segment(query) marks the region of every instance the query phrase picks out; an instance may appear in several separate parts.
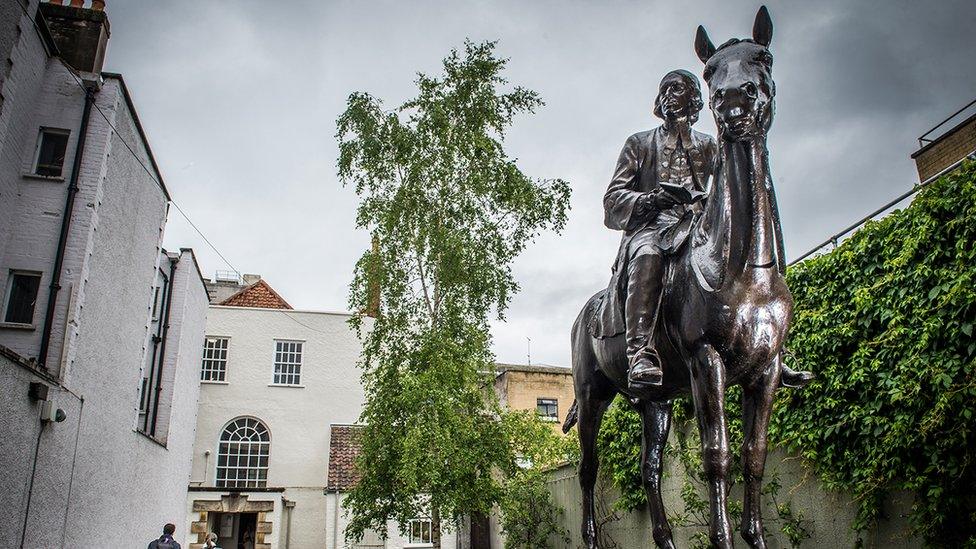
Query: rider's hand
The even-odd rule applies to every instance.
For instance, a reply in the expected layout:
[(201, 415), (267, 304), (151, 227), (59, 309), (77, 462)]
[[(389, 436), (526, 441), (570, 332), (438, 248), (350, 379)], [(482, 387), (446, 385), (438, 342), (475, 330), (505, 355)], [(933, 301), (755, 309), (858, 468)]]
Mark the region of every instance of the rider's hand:
[(670, 209), (678, 203), (676, 198), (662, 189), (658, 188), (653, 191), (645, 193), (644, 196), (645, 204), (658, 211)]

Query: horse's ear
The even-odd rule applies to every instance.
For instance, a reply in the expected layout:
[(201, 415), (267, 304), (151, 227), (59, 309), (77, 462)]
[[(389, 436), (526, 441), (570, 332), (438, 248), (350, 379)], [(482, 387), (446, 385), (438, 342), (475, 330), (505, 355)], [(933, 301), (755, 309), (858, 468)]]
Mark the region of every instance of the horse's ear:
[(773, 27), (769, 13), (766, 6), (762, 6), (759, 10), (756, 17), (753, 30), (753, 38), (755, 42), (765, 47), (769, 46), (771, 42)]
[(715, 53), (716, 49), (715, 47), (709, 38), (706, 31), (703, 26), (699, 25), (696, 33), (695, 46), (696, 54), (703, 63), (707, 63), (708, 59)]

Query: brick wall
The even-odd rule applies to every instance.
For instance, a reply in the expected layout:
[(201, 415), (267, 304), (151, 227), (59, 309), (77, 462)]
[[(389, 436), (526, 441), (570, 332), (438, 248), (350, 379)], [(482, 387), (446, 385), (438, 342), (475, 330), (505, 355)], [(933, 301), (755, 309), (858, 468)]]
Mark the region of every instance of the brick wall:
[(976, 150), (976, 114), (969, 118), (933, 142), (927, 145), (912, 155), (916, 163), (920, 181), (924, 181)]

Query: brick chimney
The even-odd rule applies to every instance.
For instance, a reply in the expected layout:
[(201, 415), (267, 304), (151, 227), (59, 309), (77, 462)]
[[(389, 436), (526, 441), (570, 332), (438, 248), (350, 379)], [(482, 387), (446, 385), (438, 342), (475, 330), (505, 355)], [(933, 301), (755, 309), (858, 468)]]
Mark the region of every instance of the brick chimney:
[(85, 8), (85, 0), (70, 0), (70, 5), (63, 5), (63, 1), (52, 0), (39, 5), (39, 11), (46, 22), (62, 59), (78, 71), (97, 74), (101, 72), (108, 40), (110, 36), (110, 24), (104, 9), (105, 4), (104, 0), (90, 0), (91, 7)]

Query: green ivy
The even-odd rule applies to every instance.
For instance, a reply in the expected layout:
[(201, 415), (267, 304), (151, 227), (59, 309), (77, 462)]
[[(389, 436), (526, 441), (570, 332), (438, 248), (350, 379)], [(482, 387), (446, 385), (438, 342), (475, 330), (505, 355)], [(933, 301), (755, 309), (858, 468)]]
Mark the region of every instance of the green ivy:
[[(859, 507), (853, 530), (869, 529), (882, 515), (882, 504), (892, 490), (909, 490), (916, 496), (910, 519), (914, 533), (934, 547), (976, 546), (976, 438), (974, 432), (976, 413), (976, 341), (973, 337), (976, 309), (976, 162), (966, 162), (961, 168), (923, 189), (909, 207), (867, 224), (831, 252), (804, 262), (789, 271), (788, 280), (796, 305), (788, 346), (795, 366), (814, 371), (818, 377), (807, 389), (780, 391), (770, 429), (770, 442), (803, 456), (817, 472), (826, 488), (850, 492)], [(640, 430), (637, 415), (618, 402), (607, 415), (599, 443), (607, 473), (622, 493), (619, 507), (630, 510), (645, 502), (639, 479)], [(780, 528), (796, 546), (806, 534), (789, 502), (775, 502), (781, 519)], [(695, 480), (700, 465), (679, 439), (669, 452), (683, 461), (689, 479)], [(741, 441), (738, 404), (732, 388), (727, 399), (732, 441)], [(693, 517), (698, 503), (692, 485), (686, 488), (684, 517)], [(676, 431), (688, 416), (687, 403), (676, 403)]]
[(854, 529), (865, 529), (880, 517), (883, 500), (891, 490), (910, 490), (916, 495), (911, 517), (913, 529), (931, 545), (956, 547), (976, 540), (974, 417), (976, 413), (976, 388), (973, 329), (976, 310), (976, 163), (970, 162), (922, 190), (909, 207), (865, 226), (831, 253), (803, 262), (787, 277), (797, 305), (789, 345), (801, 365), (816, 372), (819, 378), (804, 391), (783, 391), (770, 432), (772, 441), (802, 454), (816, 469), (827, 487), (850, 491), (860, 506)]

